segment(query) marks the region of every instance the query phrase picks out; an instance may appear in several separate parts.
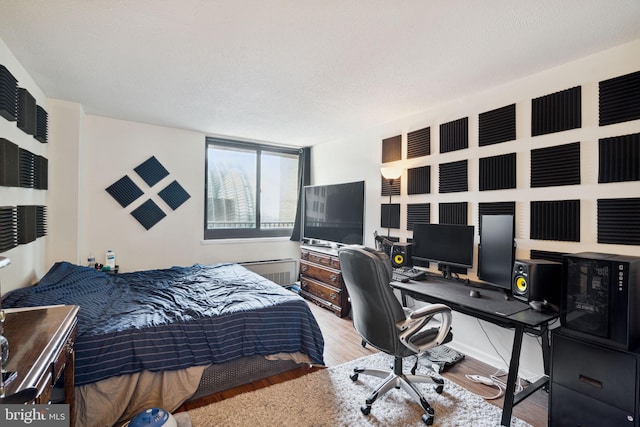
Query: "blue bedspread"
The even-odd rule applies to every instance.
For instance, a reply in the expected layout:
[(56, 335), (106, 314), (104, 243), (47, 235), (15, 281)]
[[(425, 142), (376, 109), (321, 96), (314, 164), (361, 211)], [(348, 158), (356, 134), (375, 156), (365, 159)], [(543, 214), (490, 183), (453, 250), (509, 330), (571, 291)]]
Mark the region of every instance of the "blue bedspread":
[(300, 352), (307, 354), (314, 363), (323, 364), (323, 338), (318, 325), (309, 308), (302, 298), (237, 264), (198, 265), (120, 274), (109, 274), (64, 262), (55, 264), (37, 285), (12, 291), (4, 295), (2, 308), (68, 304), (79, 305), (78, 334), (75, 349), (76, 358), (75, 381), (78, 386), (114, 376), (133, 373), (143, 370), (158, 371), (182, 369), (192, 366), (224, 362), (245, 356)]

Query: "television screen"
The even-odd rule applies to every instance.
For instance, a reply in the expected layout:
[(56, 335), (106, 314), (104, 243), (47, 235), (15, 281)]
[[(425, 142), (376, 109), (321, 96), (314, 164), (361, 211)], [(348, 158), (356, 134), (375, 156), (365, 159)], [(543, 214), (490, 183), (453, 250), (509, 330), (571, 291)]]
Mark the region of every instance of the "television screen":
[(329, 185), (305, 186), (304, 191), (304, 211), (303, 238), (307, 240), (315, 240), (343, 244), (357, 244), (362, 245), (364, 241), (364, 220), (365, 192), (364, 181)]
[(482, 215), (480, 219), (480, 243), (478, 253), (478, 278), (483, 281), (501, 288), (510, 290), (511, 286), (514, 260), (515, 255), (514, 234), (514, 215)]
[(474, 238), (474, 226), (466, 225), (438, 224), (414, 223), (412, 246), (412, 257), (418, 261), (430, 261), (438, 263), (440, 267), (454, 267), (471, 268), (473, 264)]

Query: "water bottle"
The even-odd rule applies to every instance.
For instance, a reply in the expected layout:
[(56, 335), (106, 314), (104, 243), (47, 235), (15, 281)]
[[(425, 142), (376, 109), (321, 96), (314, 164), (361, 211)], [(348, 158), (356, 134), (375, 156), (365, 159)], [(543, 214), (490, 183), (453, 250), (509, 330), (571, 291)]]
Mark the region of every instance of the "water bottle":
[(112, 250), (108, 250), (106, 253), (105, 266), (109, 267), (112, 270), (114, 270), (116, 265), (116, 258), (115, 254)]

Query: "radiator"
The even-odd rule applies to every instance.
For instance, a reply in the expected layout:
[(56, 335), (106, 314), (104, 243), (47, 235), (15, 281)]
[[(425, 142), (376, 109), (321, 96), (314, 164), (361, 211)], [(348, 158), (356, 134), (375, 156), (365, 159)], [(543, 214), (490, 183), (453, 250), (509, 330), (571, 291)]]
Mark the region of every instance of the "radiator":
[(289, 259), (244, 262), (238, 263), (246, 268), (280, 285), (284, 286), (293, 284), (297, 280), (298, 266), (297, 260), (289, 258)]

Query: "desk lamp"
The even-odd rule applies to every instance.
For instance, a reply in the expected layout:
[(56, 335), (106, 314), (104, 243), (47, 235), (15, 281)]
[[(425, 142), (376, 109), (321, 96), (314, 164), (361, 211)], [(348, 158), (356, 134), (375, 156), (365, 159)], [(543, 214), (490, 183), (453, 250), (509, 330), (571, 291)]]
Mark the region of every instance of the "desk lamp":
[(403, 170), (401, 167), (381, 167), (381, 173), (384, 178), (388, 180), (389, 203), (388, 206), (388, 233), (387, 238), (390, 239), (390, 228), (391, 224), (390, 217), (391, 211), (392, 191), (392, 187), (395, 180), (401, 177)]
[[(9, 353), (8, 343), (7, 339), (3, 335), (4, 330), (3, 328), (3, 324), (5, 317), (3, 309), (2, 311), (1, 300), (2, 294), (0, 289), (0, 375), (2, 375), (0, 378), (0, 398), (4, 396), (4, 373), (3, 366), (6, 365), (8, 358), (8, 351)], [(3, 268), (11, 263), (10, 259), (6, 257), (0, 256), (0, 269)]]

